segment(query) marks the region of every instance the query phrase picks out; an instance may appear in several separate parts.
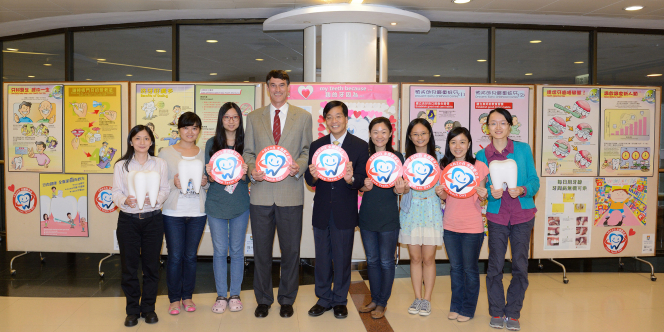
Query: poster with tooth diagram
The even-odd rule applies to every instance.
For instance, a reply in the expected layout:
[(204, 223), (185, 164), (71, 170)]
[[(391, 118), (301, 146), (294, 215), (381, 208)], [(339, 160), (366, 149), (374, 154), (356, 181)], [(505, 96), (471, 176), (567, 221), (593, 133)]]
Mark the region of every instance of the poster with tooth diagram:
[[(234, 102), (239, 106), (242, 112), (243, 120), (246, 120), (246, 116), (256, 108), (255, 99), (256, 89), (261, 86), (260, 85), (196, 85), (195, 92), (195, 112), (201, 118), (203, 125), (197, 144), (197, 145), (204, 149), (207, 140), (215, 135), (218, 121), (218, 116), (220, 108), (227, 102)], [(246, 125), (246, 121), (243, 121), (243, 125)]]
[(40, 212), (39, 210), (40, 236), (79, 237), (89, 237), (89, 232), (87, 207), (88, 209), (87, 192), (87, 187), (88, 183), (86, 174), (40, 174), (39, 178)]
[(596, 176), (598, 172), (599, 158), (598, 154), (600, 105), (598, 88), (569, 87), (545, 87), (542, 91), (542, 107), (543, 111), (542, 118), (542, 176)]
[(57, 173), (63, 171), (62, 128), (63, 120), (62, 116), (63, 96), (62, 85), (8, 85), (7, 90), (7, 104), (5, 110), (9, 113), (6, 127), (8, 131), (7, 139), (8, 154), (7, 167), (10, 172), (44, 172)]
[(546, 179), (546, 215), (544, 231), (544, 250), (590, 250), (593, 197), (593, 178), (551, 177)]
[(136, 106), (134, 114), (135, 119), (134, 123), (148, 126), (152, 130), (155, 137), (155, 155), (158, 155), (160, 150), (165, 147), (176, 144), (180, 139), (177, 124), (180, 116), (185, 112), (194, 112), (194, 85), (154, 84), (137, 84), (135, 87), (135, 98)]
[[(490, 111), (496, 108), (503, 108), (509, 111), (512, 116), (512, 125), (509, 137), (510, 139), (530, 144), (529, 120), (530, 88), (526, 87), (471, 87), (470, 96), (470, 125), (469, 129), (473, 140), (472, 150), (475, 154), (482, 149), (488, 146), (491, 142), (488, 129), (488, 115)], [(437, 142), (439, 146), (443, 146), (444, 142)]]
[(654, 158), (655, 132), (656, 89), (608, 89), (602, 88), (601, 93), (602, 123), (602, 142), (600, 152), (601, 167), (599, 176), (653, 176), (653, 168), (658, 168)]
[(410, 87), (410, 119), (423, 118), (427, 120), (432, 126), (437, 152), (444, 155), (447, 134), (452, 128), (455, 121), (459, 121), (463, 127), (469, 128), (470, 87), (438, 86), (416, 86), (414, 85)]
[(122, 108), (121, 85), (66, 85), (64, 97), (64, 137), (65, 173), (98, 173), (113, 174), (113, 163), (121, 157), (123, 138), (121, 124), (121, 112)]

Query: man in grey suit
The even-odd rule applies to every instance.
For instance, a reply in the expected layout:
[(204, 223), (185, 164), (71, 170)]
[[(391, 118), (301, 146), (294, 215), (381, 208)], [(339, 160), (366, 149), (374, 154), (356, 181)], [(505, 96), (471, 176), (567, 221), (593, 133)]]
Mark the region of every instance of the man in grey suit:
[[(312, 141), (312, 123), (311, 114), (303, 109), (287, 103), (290, 82), (288, 74), (282, 70), (274, 70), (268, 73), (266, 80), (271, 104), (253, 111), (248, 115), (245, 133), (245, 145), (243, 157), (248, 166), (248, 171), (252, 183), (250, 199), (250, 216), (254, 247), (254, 290), (258, 306), (255, 311), (255, 317), (266, 317), (274, 300), (272, 282), (272, 252), (276, 227), (281, 253), (281, 276), (277, 300), (281, 306), (280, 313), (281, 317), (291, 317), (293, 313), (293, 305), (298, 291), (299, 281), (299, 268), (304, 192), (303, 174), (307, 169), (310, 145)], [(264, 180), (265, 173), (256, 169), (256, 157), (261, 150), (270, 145), (278, 145), (286, 149), (294, 161), (289, 167), (289, 176), (279, 182), (271, 183)]]

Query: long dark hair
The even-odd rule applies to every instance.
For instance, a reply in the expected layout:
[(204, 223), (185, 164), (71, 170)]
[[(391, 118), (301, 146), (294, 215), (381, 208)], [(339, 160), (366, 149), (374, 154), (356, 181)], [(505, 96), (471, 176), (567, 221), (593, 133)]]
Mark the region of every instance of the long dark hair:
[(223, 118), (230, 109), (234, 109), (236, 111), (239, 118), (239, 125), (235, 132), (235, 139), (234, 150), (242, 155), (244, 148), (244, 137), (243, 118), (241, 108), (235, 103), (231, 102), (227, 102), (222, 105), (219, 111), (217, 125), (212, 147), (210, 150), (210, 157), (212, 157), (217, 151), (229, 148), (226, 138), (226, 133), (223, 124)]
[(427, 145), (427, 153), (437, 160), (435, 152), (435, 141), (431, 125), (426, 119), (420, 118), (416, 118), (411, 121), (407, 129), (405, 145), (406, 155), (406, 159), (416, 153), (416, 148), (413, 142), (410, 137), (412, 130), (415, 125), (420, 124), (426, 127), (430, 134), (429, 141)]
[[(390, 133), (390, 136), (386, 145), (386, 150), (393, 153), (395, 152), (392, 146), (393, 135), (392, 134), (392, 125), (386, 117), (376, 117), (370, 122), (369, 127), (369, 133), (371, 133), (372, 128), (376, 125), (380, 123), (384, 124), (388, 129)], [(376, 148), (373, 142), (370, 137), (368, 145), (369, 145), (369, 154), (372, 155), (376, 152)]]
[(148, 150), (148, 154), (151, 156), (154, 156), (155, 146), (155, 140), (154, 135), (151, 129), (144, 125), (136, 125), (131, 129), (129, 134), (127, 138), (127, 149), (125, 154), (121, 158), (116, 161), (116, 164), (121, 161), (125, 161), (124, 167), (125, 171), (129, 171), (128, 169), (129, 163), (134, 156), (135, 150), (132, 144), (132, 140), (134, 136), (135, 136), (140, 132), (144, 130), (148, 133), (151, 139), (152, 143)]
[(456, 127), (449, 132), (447, 137), (445, 149), (445, 153), (443, 157), (440, 161), (440, 166), (442, 170), (444, 168), (455, 160), (455, 157), (452, 153), (450, 147), (450, 141), (455, 137), (459, 135), (465, 135), (468, 140), (468, 149), (465, 157), (465, 161), (470, 163), (474, 165), (476, 160), (477, 159), (473, 156), (472, 147), (472, 139), (469, 131), (464, 127)]

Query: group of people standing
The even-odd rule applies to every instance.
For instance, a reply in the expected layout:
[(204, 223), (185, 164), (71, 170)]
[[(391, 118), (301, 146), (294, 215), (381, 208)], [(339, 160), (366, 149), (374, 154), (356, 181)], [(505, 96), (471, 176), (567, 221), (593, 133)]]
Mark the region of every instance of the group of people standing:
[[(412, 190), (404, 179), (399, 178), (393, 188), (375, 187), (365, 172), (366, 163), (372, 154), (382, 151), (394, 152), (403, 163), (405, 156), (394, 151), (392, 125), (385, 117), (374, 118), (369, 125), (369, 143), (347, 132), (348, 108), (342, 101), (331, 101), (324, 107), (323, 116), (330, 134), (312, 142), (312, 118), (309, 112), (288, 103), (290, 79), (285, 71), (273, 70), (266, 77), (271, 104), (249, 113), (245, 127), (240, 107), (230, 101), (220, 108), (215, 136), (208, 140), (203, 151), (196, 144), (202, 125), (200, 118), (193, 112), (182, 113), (177, 124), (181, 140), (154, 157), (155, 137), (149, 126), (137, 125), (129, 132), (127, 153), (114, 165), (113, 198), (120, 211), (117, 233), (122, 265), (122, 287), (127, 299), (125, 326), (134, 326), (142, 316), (148, 324), (159, 321), (155, 312), (161, 244), (165, 232), (168, 254), (167, 278), (170, 315), (197, 310), (192, 295), (195, 283), (197, 251), (207, 218), (214, 249), (213, 264), (217, 295), (212, 311), (219, 314), (243, 309), (240, 293), (244, 264), (244, 241), (250, 214), (254, 249), (254, 292), (258, 306), (254, 313), (256, 317), (267, 317), (274, 300), (272, 280), (272, 251), (276, 229), (281, 253), (281, 274), (277, 296), (281, 317), (292, 317), (299, 284), (300, 246), (304, 197), (304, 181), (315, 190), (312, 222), (315, 245), (315, 294), (319, 299), (307, 314), (318, 317), (331, 309), (336, 318), (346, 318), (355, 226), (359, 226), (367, 262), (372, 301), (358, 309), (378, 319), (384, 316), (395, 276), (395, 252), (398, 242), (408, 245), (411, 276), (415, 298), (407, 312), (425, 316), (431, 313), (431, 298), (436, 276), (435, 253), (444, 240), (451, 267), (452, 293), (449, 318), (464, 322), (474, 317), (479, 291), (478, 255), (485, 237), (480, 202), (488, 199), (489, 248), (490, 252), (487, 285), (492, 327), (516, 329), (525, 291), (528, 285), (527, 272), (528, 245), (535, 212), (533, 197), (540, 187), (529, 145), (508, 139), (512, 117), (506, 109), (496, 109), (489, 114), (488, 126), (493, 143), (475, 156), (472, 151), (472, 139), (467, 129), (457, 126), (449, 132), (440, 169), (457, 160), (468, 161), (478, 169), (481, 181), (474, 196), (464, 199), (449, 197), (440, 185), (424, 191)], [(234, 185), (222, 185), (212, 180), (208, 164), (202, 179), (202, 190), (196, 193), (178, 178), (178, 162), (183, 159), (198, 159), (207, 164), (215, 152), (231, 148), (243, 156), (242, 178)], [(322, 181), (312, 159), (315, 151), (328, 143), (341, 147), (348, 156), (343, 178), (335, 182)], [(264, 182), (265, 173), (256, 167), (258, 152), (271, 145), (278, 145), (288, 151), (293, 161), (288, 167), (289, 176), (278, 182)], [(129, 171), (158, 171), (161, 176), (159, 193), (154, 209), (147, 198), (143, 209), (138, 209), (136, 197), (129, 195), (127, 181)], [(437, 159), (431, 125), (425, 119), (414, 119), (407, 128), (405, 159), (416, 153), (426, 153)], [(518, 188), (506, 190), (492, 185), (487, 166), (492, 160), (515, 159), (518, 166)], [(512, 247), (513, 277), (505, 300), (501, 273), (509, 240)], [(142, 291), (137, 276), (140, 261), (143, 272)], [(364, 198), (358, 213), (357, 196), (361, 190)], [(227, 281), (228, 256), (230, 256), (230, 290)], [(443, 215), (441, 200), (447, 201)]]

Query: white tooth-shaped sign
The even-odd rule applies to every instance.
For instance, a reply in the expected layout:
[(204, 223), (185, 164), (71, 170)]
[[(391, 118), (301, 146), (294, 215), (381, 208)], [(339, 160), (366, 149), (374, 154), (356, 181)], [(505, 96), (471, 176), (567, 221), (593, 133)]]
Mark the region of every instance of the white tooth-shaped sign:
[(200, 192), (204, 166), (203, 167), (203, 162), (198, 159), (184, 159), (179, 162), (178, 166), (179, 178), (181, 185), (181, 193), (186, 194), (188, 187), (189, 181), (191, 180), (195, 192), (198, 193)]
[(143, 209), (146, 194), (149, 196), (152, 208), (156, 207), (158, 194), (159, 194), (160, 182), (160, 173), (153, 171), (130, 171), (128, 175), (128, 185), (129, 195), (134, 196), (137, 201), (139, 209)]
[(489, 166), (490, 175), (495, 189), (502, 187), (503, 183), (506, 183), (509, 189), (513, 189), (517, 187), (517, 176), (518, 172), (517, 165), (515, 161), (511, 159), (507, 159), (502, 161), (492, 161)]

